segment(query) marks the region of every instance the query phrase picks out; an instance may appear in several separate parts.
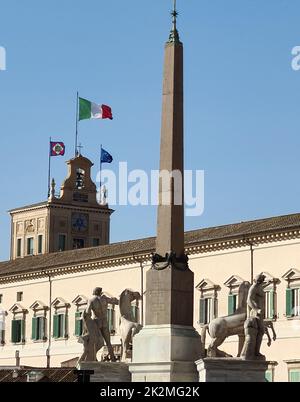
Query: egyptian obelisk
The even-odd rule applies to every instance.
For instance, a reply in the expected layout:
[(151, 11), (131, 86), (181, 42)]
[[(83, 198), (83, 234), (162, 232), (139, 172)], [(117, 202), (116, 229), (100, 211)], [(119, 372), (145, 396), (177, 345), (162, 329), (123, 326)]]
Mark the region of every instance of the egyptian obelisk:
[(195, 361), (200, 358), (201, 348), (199, 335), (193, 327), (194, 275), (188, 266), (188, 259), (184, 251), (184, 186), (183, 182), (184, 168), (184, 154), (183, 71), (183, 47), (177, 29), (177, 20), (176, 1), (174, 1), (174, 10), (172, 11), (173, 25), (168, 41), (165, 46), (165, 54), (163, 80), (162, 126), (161, 131), (159, 198), (157, 229), (156, 252), (153, 256), (152, 267), (147, 273), (146, 280), (146, 309), (145, 326), (140, 333), (133, 338), (133, 358), (130, 367), (133, 381), (145, 381), (149, 382), (164, 381), (194, 381), (198, 379)]

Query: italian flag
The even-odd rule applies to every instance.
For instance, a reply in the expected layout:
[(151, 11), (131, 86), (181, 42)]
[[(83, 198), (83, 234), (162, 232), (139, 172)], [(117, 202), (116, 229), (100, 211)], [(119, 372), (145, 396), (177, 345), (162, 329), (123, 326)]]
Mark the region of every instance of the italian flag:
[(112, 112), (111, 108), (109, 106), (105, 105), (99, 105), (97, 104), (82, 98), (79, 98), (79, 120), (90, 119), (113, 119)]

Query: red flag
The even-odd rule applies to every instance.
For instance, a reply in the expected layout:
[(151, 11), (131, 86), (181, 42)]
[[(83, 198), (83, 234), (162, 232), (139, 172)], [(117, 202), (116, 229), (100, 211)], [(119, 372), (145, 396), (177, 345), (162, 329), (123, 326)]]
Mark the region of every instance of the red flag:
[(102, 119), (106, 119), (107, 118), (113, 120), (112, 111), (112, 110), (109, 106), (105, 105), (103, 105), (101, 106), (102, 110)]
[(50, 145), (50, 156), (64, 156), (65, 154), (65, 146), (63, 142), (52, 142), (51, 140)]

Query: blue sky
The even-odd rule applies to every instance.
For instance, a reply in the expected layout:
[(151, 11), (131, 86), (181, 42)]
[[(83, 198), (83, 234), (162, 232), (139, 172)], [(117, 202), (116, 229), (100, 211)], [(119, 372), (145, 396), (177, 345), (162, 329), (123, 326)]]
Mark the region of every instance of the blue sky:
[[(52, 0), (0, 1), (0, 45), (7, 50), (7, 71), (0, 71), (0, 133), (1, 139), (0, 260), (9, 258), (10, 225), (7, 209), (45, 200), (47, 190), (48, 137), (65, 141), (67, 148), (66, 157), (53, 159), (53, 176), (60, 185), (66, 174), (64, 161), (73, 156), (75, 121), (75, 96), (77, 89), (82, 96), (94, 101), (111, 105), (115, 116), (113, 121), (85, 121), (80, 123), (80, 140), (84, 146), (83, 154), (95, 162), (94, 177), (97, 173), (100, 143), (114, 156), (113, 169), (117, 170), (117, 161), (127, 161), (129, 169), (157, 170), (159, 159), (163, 46), (169, 35), (171, 0), (109, 0)], [(203, 216), (186, 218), (186, 230), (296, 212), (300, 211), (299, 159), (300, 143), (299, 113), (300, 107), (300, 73), (291, 69), (291, 49), (300, 43), (300, 0), (178, 0), (180, 34), (185, 47), (185, 165), (187, 169), (203, 169), (205, 173), (205, 210)], [(111, 242), (154, 235), (156, 227), (156, 207), (117, 207), (112, 219)]]

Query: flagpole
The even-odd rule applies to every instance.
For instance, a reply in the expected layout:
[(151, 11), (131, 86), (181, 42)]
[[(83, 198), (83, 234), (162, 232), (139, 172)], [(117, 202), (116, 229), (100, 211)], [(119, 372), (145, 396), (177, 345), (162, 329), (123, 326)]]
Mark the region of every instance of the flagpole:
[(100, 204), (102, 201), (101, 187), (102, 175), (102, 145), (101, 143), (100, 150)]
[(79, 111), (79, 94), (77, 90), (77, 96), (76, 113), (76, 127), (75, 144), (75, 158), (77, 155), (77, 151), (78, 145), (77, 147), (78, 141), (78, 127)]
[(48, 198), (50, 197), (50, 193), (51, 179), (51, 148), (50, 150), (51, 144), (51, 140), (52, 140), (50, 136), (50, 139), (48, 147), (48, 159), (49, 157), (48, 166)]

